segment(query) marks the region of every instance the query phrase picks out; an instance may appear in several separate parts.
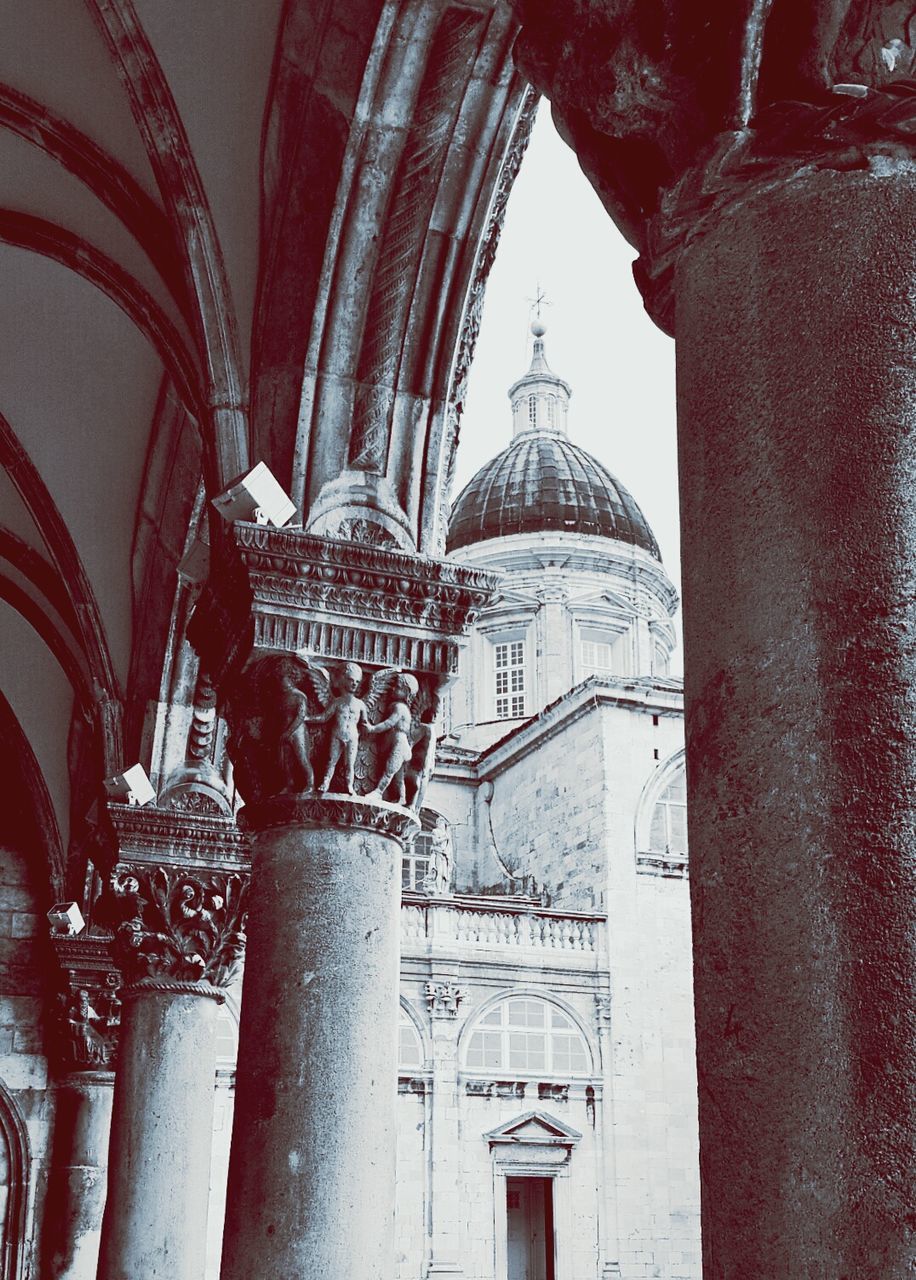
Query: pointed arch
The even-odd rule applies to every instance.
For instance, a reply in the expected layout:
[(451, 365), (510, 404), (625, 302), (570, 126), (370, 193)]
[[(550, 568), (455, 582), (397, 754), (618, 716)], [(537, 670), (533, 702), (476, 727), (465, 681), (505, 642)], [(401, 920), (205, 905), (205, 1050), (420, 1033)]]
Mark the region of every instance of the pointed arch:
[(25, 1274), (26, 1228), (30, 1185), (31, 1155), (25, 1122), (15, 1098), (4, 1083), (0, 1080), (0, 1144), (4, 1149), (7, 1163), (6, 1200), (2, 1215), (2, 1249), (0, 1253), (0, 1280), (23, 1280)]

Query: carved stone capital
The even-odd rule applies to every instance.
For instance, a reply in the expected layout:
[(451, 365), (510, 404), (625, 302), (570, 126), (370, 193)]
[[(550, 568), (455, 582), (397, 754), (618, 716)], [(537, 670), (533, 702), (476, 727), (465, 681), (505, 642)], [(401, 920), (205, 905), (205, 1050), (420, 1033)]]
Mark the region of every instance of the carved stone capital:
[(63, 1072), (96, 1073), (114, 1070), (120, 1021), (120, 1002), (118, 994), (121, 983), (121, 975), (113, 959), (110, 938), (82, 935), (76, 936), (52, 936), (52, 942), (63, 976), (62, 988), (57, 996), (53, 1012), (53, 1042), (58, 1069)]
[(245, 824), (251, 828), (280, 825), (294, 811), (318, 826), (329, 822), (333, 797), (343, 826), (371, 827), (404, 836), (414, 821), (404, 810), (418, 811), (432, 766), (440, 695), (456, 670), (460, 640), (492, 593), (492, 577), (481, 571), (363, 542), (338, 541), (292, 529), (275, 529), (240, 522), (233, 526), (231, 549), (196, 612), (189, 635), (219, 682), (230, 731), (228, 746), (237, 788), (248, 809)]
[(425, 995), (430, 1016), (434, 1019), (446, 1019), (453, 1020), (457, 1018), (460, 1004), (465, 998), (466, 994), (465, 990), (448, 981), (443, 983), (427, 982), (424, 988)]
[(226, 987), (234, 980), (244, 953), (247, 877), (237, 873), (121, 862), (109, 873), (108, 882), (96, 905), (95, 919), (113, 933), (112, 952), (127, 985), (155, 978), (181, 984), (207, 984), (214, 987)]
[(662, 0), (647, 20), (642, 0), (563, 0), (547, 5), (538, 0), (513, 0), (522, 25), (515, 56), (527, 77), (551, 100), (555, 120), (620, 229), (641, 255), (634, 272), (654, 320), (670, 333), (674, 330), (673, 277), (678, 255), (726, 206), (769, 184), (788, 180), (806, 168), (866, 168), (879, 157), (912, 161), (916, 136), (916, 27), (912, 4), (894, 0), (800, 0), (786, 3), (707, 6), (701, 16), (691, 0)]

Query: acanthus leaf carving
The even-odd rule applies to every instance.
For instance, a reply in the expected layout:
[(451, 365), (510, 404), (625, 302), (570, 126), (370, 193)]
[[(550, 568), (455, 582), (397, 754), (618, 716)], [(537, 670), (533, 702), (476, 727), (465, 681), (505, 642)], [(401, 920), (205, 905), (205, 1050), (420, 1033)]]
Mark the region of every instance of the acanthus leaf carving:
[(128, 985), (141, 979), (168, 978), (175, 981), (228, 986), (236, 976), (244, 954), (247, 899), (247, 878), (237, 874), (215, 871), (191, 872), (175, 867), (119, 864), (110, 874), (107, 887), (98, 903), (100, 919), (114, 932), (113, 953)]

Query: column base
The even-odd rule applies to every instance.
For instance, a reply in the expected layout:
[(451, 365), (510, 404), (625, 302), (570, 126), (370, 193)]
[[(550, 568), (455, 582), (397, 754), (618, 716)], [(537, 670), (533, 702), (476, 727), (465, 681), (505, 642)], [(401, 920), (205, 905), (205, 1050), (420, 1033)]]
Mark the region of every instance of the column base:
[(621, 1272), (619, 1264), (617, 1261), (605, 1263), (601, 1273), (601, 1280), (621, 1280)]

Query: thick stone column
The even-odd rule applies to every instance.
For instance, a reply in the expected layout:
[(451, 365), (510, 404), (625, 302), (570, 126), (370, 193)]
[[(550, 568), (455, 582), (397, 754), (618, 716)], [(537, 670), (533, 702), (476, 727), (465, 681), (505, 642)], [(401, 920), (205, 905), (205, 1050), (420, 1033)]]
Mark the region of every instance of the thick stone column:
[(368, 802), (327, 800), (289, 810), (253, 837), (253, 888), (248, 925), (248, 956), (243, 987), (235, 1108), (223, 1249), (222, 1280), (244, 1280), (257, 1274), (330, 1276), (388, 1280), (394, 1251), (392, 1197), (395, 1169), (396, 1023), (389, 1010), (397, 1008), (401, 842), (385, 830), (390, 817)]
[(609, 209), (642, 253), (636, 272), (651, 313), (677, 337), (689, 795), (704, 1261), (707, 1277), (897, 1280), (916, 1265), (912, 1229), (916, 1100), (916, 900), (913, 852), (916, 830), (916, 597), (913, 589), (916, 536), (916, 103), (911, 10), (892, 4), (755, 5), (707, 13), (700, 40), (695, 5), (667, 4), (649, 46), (634, 3), (591, 6), (586, 31), (575, 3), (544, 7), (520, 0), (526, 28), (519, 46), (528, 73), (546, 91)]
[[(114, 953), (126, 981), (119, 992), (122, 1008), (108, 1167), (108, 1192), (102, 1228), (98, 1280), (203, 1280), (205, 1261), (214, 1100), (216, 1013), (242, 954), (246, 883), (242, 875), (200, 866), (193, 869), (135, 861), (117, 863), (98, 911), (114, 930)], [(157, 822), (147, 811), (113, 813), (119, 836), (136, 836), (138, 824), (154, 837)], [(178, 815), (159, 815), (165, 832)], [(189, 814), (180, 819), (186, 832), (195, 825)]]
[(336, 1280), (390, 1280), (393, 1258), (400, 869), (402, 839), (414, 829), (432, 761), (440, 692), (457, 665), (457, 640), (491, 591), (488, 575), (381, 547), (238, 523), (232, 530), (233, 546), (195, 613), (191, 635), (226, 701), (236, 785), (245, 801), (239, 820), (252, 836), (252, 888), (221, 1280), (250, 1280), (254, 1275), (332, 1277)]
[(42, 1274), (58, 1280), (95, 1280), (106, 1191), (106, 1178), (120, 1004), (116, 995), (121, 980), (110, 954), (110, 938), (85, 932), (81, 935), (52, 932), (51, 941), (63, 973), (54, 1026), (52, 1062), (55, 1070), (53, 1114), (39, 1266)]
[(223, 993), (209, 984), (150, 979), (122, 988), (121, 1058), (116, 1080), (109, 1159), (109, 1188), (103, 1227), (99, 1266), (99, 1280), (130, 1280), (135, 1276), (200, 1280), (204, 1276), (215, 1068), (215, 1013)]
[(916, 992), (914, 846), (916, 839), (916, 596), (916, 294), (916, 174), (877, 165), (872, 172), (816, 172), (761, 192), (727, 213), (681, 259), (677, 282), (690, 805), (705, 1256), (725, 1274), (898, 1277), (916, 1262), (907, 1216), (912, 1207)]
[(42, 1272), (59, 1280), (95, 1280), (106, 1191), (106, 1179), (114, 1079), (114, 1072), (83, 1070), (61, 1078), (54, 1089), (55, 1108), (46, 1202), (46, 1226), (42, 1243)]

